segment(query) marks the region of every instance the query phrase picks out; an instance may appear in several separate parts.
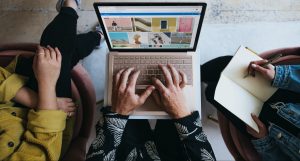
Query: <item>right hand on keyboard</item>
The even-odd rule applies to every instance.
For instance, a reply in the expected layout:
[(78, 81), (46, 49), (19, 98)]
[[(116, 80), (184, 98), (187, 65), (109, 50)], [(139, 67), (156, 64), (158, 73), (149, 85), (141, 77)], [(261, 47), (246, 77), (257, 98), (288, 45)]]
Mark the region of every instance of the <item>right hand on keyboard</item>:
[(175, 119), (182, 118), (191, 114), (191, 112), (187, 106), (187, 105), (183, 90), (184, 87), (187, 82), (187, 78), (185, 74), (182, 72), (178, 72), (172, 65), (164, 66), (161, 65), (159, 66), (163, 72), (165, 79), (165, 85), (158, 79), (157, 78), (153, 78), (153, 83), (155, 87), (158, 90), (152, 91), (152, 95), (156, 103), (166, 111), (171, 117)]
[(128, 115), (137, 108), (145, 103), (146, 99), (150, 96), (155, 87), (151, 85), (147, 87), (145, 91), (140, 95), (136, 94), (135, 91), (136, 82), (138, 77), (140, 73), (140, 71), (134, 71), (134, 68), (126, 68), (128, 69), (123, 69), (118, 72), (114, 77), (113, 81), (112, 102), (112, 107), (111, 111), (123, 115)]

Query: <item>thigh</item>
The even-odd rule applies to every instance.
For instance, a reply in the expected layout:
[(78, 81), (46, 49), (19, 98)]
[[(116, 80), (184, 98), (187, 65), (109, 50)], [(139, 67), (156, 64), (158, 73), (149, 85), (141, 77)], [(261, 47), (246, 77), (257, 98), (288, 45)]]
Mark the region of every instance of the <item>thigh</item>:
[(62, 54), (63, 58), (71, 56), (74, 53), (75, 49), (76, 36), (77, 28), (77, 22), (78, 16), (75, 10), (71, 8), (65, 7), (63, 7), (58, 15), (53, 19), (51, 23), (49, 23), (43, 32), (40, 43), (43, 47), (49, 45), (53, 47), (58, 47)]
[[(77, 28), (77, 22), (78, 16), (75, 10), (67, 7), (63, 7), (60, 12), (53, 20), (45, 29), (41, 37), (40, 45), (45, 46), (49, 45), (52, 47), (58, 47), (62, 55), (62, 62), (60, 75), (56, 87), (56, 91), (57, 97), (71, 97), (71, 72), (72, 66), (71, 62), (72, 60), (72, 56), (75, 51), (76, 32)], [(36, 91), (36, 93), (38, 88), (37, 86), (37, 82), (34, 77), (29, 79), (28, 83), (28, 87)]]
[(148, 122), (148, 120), (139, 120), (129, 119), (126, 125), (122, 138), (122, 140), (117, 150), (117, 160), (125, 160), (130, 151), (135, 148), (138, 150), (143, 149), (146, 141), (153, 140), (152, 131)]
[(221, 73), (228, 64), (232, 58), (232, 56), (222, 56), (209, 61), (202, 65), (201, 66), (201, 81), (206, 82), (214, 82), (218, 81)]
[(146, 141), (151, 140), (152, 140), (152, 131), (149, 124), (148, 120), (141, 120), (129, 119), (127, 123), (123, 134), (122, 141), (123, 142), (127, 142), (125, 143), (131, 144), (136, 147), (141, 145), (143, 146)]
[(185, 159), (183, 153), (185, 150), (182, 143), (181, 142), (176, 128), (172, 120), (158, 120), (155, 127), (154, 135), (154, 139), (158, 152), (160, 156), (163, 161), (180, 161)]
[(53, 20), (45, 29), (41, 37), (40, 45), (45, 46), (49, 45), (52, 47), (58, 47), (62, 55), (62, 68), (64, 68), (69, 69), (65, 71), (70, 71), (71, 67), (71, 64), (72, 56), (75, 52), (77, 25), (77, 20), (78, 16), (75, 10), (71, 8), (63, 7), (60, 12)]
[(30, 57), (28, 58), (20, 56), (18, 59), (15, 70), (15, 74), (16, 73), (20, 75), (26, 76), (26, 77), (30, 78), (34, 77), (33, 68), (32, 70), (33, 57)]
[[(282, 89), (278, 89), (272, 96), (271, 98), (270, 98), (265, 102), (261, 112), (259, 116), (260, 120), (267, 126), (271, 125), (270, 124), (270, 122), (277, 125), (281, 127), (287, 131), (295, 135), (296, 137), (298, 134), (298, 128), (287, 120), (283, 118), (277, 114), (277, 109), (273, 108), (272, 107), (271, 105), (278, 102), (289, 103), (299, 103), (300, 101), (300, 94), (292, 91)], [(278, 104), (278, 107), (281, 107), (282, 105), (283, 104)]]
[(282, 102), (289, 103), (299, 103), (300, 101), (300, 94), (292, 91), (281, 89), (279, 89), (265, 102), (268, 103)]

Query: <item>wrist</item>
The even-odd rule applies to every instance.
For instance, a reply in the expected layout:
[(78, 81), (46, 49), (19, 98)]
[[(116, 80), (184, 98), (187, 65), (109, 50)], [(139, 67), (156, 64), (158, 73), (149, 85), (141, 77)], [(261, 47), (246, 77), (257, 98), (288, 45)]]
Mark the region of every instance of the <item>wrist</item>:
[(123, 109), (119, 107), (116, 107), (112, 106), (111, 108), (111, 112), (117, 113), (118, 114), (127, 116), (130, 115), (131, 112)]
[(55, 86), (51, 85), (43, 84), (38, 84), (38, 92), (39, 90), (38, 95), (39, 97), (41, 93), (55, 93), (56, 95), (56, 86), (54, 85)]
[(127, 115), (123, 115), (113, 112), (112, 112), (111, 108), (113, 107), (110, 106), (106, 106), (108, 107), (104, 107), (101, 109), (101, 113), (102, 112), (104, 116), (109, 117), (115, 117), (124, 119), (128, 119), (130, 117)]
[(56, 86), (56, 82), (54, 83), (46, 81), (41, 81), (37, 80), (38, 85), (39, 89), (49, 89), (50, 90), (54, 88), (54, 90)]
[(57, 108), (56, 93), (55, 86), (49, 86), (47, 87), (39, 84), (39, 90), (38, 94), (39, 98), (38, 102), (37, 109), (56, 110), (59, 108)]
[(190, 111), (180, 111), (178, 112), (174, 112), (169, 115), (174, 119), (178, 119), (183, 118), (192, 114), (191, 113)]

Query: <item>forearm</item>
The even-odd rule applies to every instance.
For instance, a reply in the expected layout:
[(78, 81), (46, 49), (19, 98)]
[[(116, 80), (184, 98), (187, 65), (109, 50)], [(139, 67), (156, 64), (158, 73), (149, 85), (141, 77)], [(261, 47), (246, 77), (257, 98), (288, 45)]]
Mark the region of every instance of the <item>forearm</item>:
[(177, 130), (180, 138), (185, 148), (185, 152), (188, 158), (193, 161), (204, 160), (215, 160), (215, 158), (214, 153), (210, 144), (206, 136), (203, 131), (198, 112), (193, 112), (192, 114), (183, 118), (174, 120), (174, 123)]
[(21, 104), (27, 107), (35, 109), (37, 107), (38, 97), (37, 93), (30, 89), (26, 87), (22, 87), (16, 94), (16, 95), (13, 99), (13, 101)]
[(271, 55), (278, 54), (283, 54), (283, 56), (294, 55), (300, 55), (300, 47), (294, 47), (290, 48), (287, 48), (277, 49), (269, 51), (264, 52), (260, 54), (261, 57), (266, 59), (267, 58)]
[(297, 92), (300, 92), (300, 86), (299, 88), (300, 81), (300, 77), (299, 73), (300, 69), (300, 65), (279, 65), (281, 66), (276, 66), (275, 72), (275, 76), (273, 82), (272, 81), (272, 86)]
[(293, 47), (289, 48), (285, 48), (281, 51), (283, 55), (300, 55), (300, 47)]
[(58, 108), (57, 109), (56, 93), (55, 86), (48, 85), (40, 83), (39, 84), (39, 92), (38, 94), (39, 98), (38, 103), (38, 107), (39, 109), (48, 110), (57, 110)]
[(123, 133), (128, 119), (128, 116), (119, 115), (119, 114), (111, 112), (109, 107), (106, 107), (102, 109), (103, 114), (103, 118), (99, 120), (96, 126), (96, 138), (93, 142), (91, 146), (87, 155), (87, 160), (92, 160), (96, 158), (98, 159), (96, 160), (104, 160), (109, 158), (110, 156), (115, 155), (117, 149), (121, 142)]

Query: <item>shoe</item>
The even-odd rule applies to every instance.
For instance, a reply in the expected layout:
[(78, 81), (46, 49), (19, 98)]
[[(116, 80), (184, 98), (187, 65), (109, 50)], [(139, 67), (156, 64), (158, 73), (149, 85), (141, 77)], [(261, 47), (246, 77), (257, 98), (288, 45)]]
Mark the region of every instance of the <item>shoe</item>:
[(103, 31), (100, 25), (101, 24), (97, 24), (95, 27), (95, 32), (98, 32), (101, 36), (101, 38), (99, 44), (95, 47), (98, 48), (99, 48), (101, 43), (105, 40), (103, 33)]
[[(65, 0), (58, 0), (57, 5), (56, 3), (56, 8), (57, 12), (60, 12), (61, 8), (63, 5)], [(79, 8), (80, 3), (81, 5), (81, 0), (74, 0), (76, 3)]]

